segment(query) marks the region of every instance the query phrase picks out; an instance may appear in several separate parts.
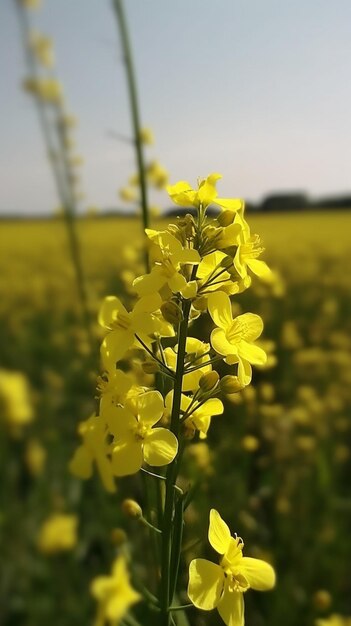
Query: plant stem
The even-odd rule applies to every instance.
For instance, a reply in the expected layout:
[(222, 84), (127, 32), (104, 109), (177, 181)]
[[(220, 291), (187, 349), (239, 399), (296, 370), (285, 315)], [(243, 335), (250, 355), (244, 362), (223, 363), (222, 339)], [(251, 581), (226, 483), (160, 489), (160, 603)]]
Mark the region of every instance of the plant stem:
[[(51, 165), (58, 196), (63, 206), (64, 214), (68, 237), (70, 254), (73, 265), (84, 325), (89, 343), (92, 350), (95, 344), (91, 330), (91, 324), (85, 280), (81, 259), (80, 245), (76, 229), (74, 197), (69, 186), (69, 177), (65, 171), (68, 166), (67, 155), (62, 148), (59, 128), (57, 128), (59, 145), (63, 168), (59, 167), (57, 161), (57, 151), (45, 105), (39, 94), (33, 93), (48, 158)], [(30, 27), (26, 10), (17, 0), (18, 16), (26, 63), (29, 76), (38, 81), (40, 77), (34, 57), (29, 45)], [(59, 110), (55, 106), (55, 113), (59, 114)]]
[[(167, 468), (166, 481), (166, 489), (163, 522), (161, 576), (160, 601), (161, 612), (160, 623), (161, 626), (170, 626), (171, 620), (169, 611), (169, 607), (173, 599), (170, 595), (171, 584), (170, 577), (172, 536), (173, 526), (172, 524), (174, 511), (174, 485), (176, 481), (178, 469), (178, 454), (174, 460)], [(191, 304), (191, 300), (186, 300), (183, 305), (183, 318), (179, 325), (177, 359), (170, 429), (177, 437), (179, 432), (181, 396), (184, 371), (184, 363), (186, 351), (186, 342)], [(172, 581), (172, 591), (175, 587), (175, 581)]]
[[(119, 28), (123, 53), (123, 58), (125, 65), (133, 129), (137, 165), (139, 180), (142, 215), (143, 236), (145, 237), (145, 229), (149, 227), (149, 215), (147, 195), (147, 190), (143, 149), (140, 130), (140, 120), (137, 91), (135, 74), (130, 41), (126, 19), (123, 4), (123, 0), (113, 0), (113, 4)], [(149, 270), (149, 261), (147, 251), (145, 249), (145, 261), (148, 272)]]

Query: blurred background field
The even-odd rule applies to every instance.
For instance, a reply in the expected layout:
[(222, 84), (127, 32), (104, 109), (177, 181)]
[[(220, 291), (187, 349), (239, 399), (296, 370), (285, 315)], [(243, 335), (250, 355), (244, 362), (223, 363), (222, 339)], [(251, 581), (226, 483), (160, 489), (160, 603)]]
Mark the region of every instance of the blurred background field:
[[(187, 557), (205, 551), (208, 504), (219, 509), (232, 528), (245, 537), (246, 553), (271, 559), (278, 572), (277, 590), (262, 598), (253, 594), (247, 600), (247, 624), (308, 625), (331, 612), (350, 614), (351, 505), (350, 484), (351, 456), (351, 364), (349, 242), (351, 216), (331, 210), (322, 213), (251, 216), (252, 231), (261, 233), (266, 250), (265, 258), (277, 272), (273, 288), (254, 281), (254, 288), (236, 298), (237, 309), (257, 311), (265, 321), (264, 343), (269, 355), (269, 369), (255, 372), (253, 384), (227, 402), (225, 416), (213, 420), (209, 443), (190, 448), (187, 463), (188, 473), (206, 478), (187, 514), (186, 540), (189, 544), (200, 535), (204, 544), (189, 550)], [(115, 550), (115, 528), (120, 527), (133, 534), (133, 524), (121, 517), (118, 501), (132, 492), (142, 504), (143, 490), (135, 477), (121, 484), (116, 497), (102, 491), (98, 478), (82, 483), (68, 474), (67, 464), (76, 445), (76, 426), (93, 412), (98, 359), (99, 330), (96, 324), (96, 354), (90, 355), (79, 315), (73, 275), (68, 256), (65, 229), (59, 219), (1, 221), (0, 346), (1, 458), (1, 507), (2, 569), (0, 590), (1, 622), (4, 626), (46, 626), (49, 621), (65, 626), (91, 623), (94, 608), (87, 589), (94, 575), (108, 570)], [(139, 253), (141, 244), (140, 225), (136, 218), (80, 218), (79, 231), (93, 317), (104, 294), (121, 294), (128, 302), (132, 280), (142, 269)], [(59, 538), (45, 540), (42, 524), (54, 514), (69, 514), (78, 528), (62, 549)], [(189, 610), (191, 625), (220, 624), (218, 615), (197, 613)], [(147, 533), (136, 529), (138, 538), (135, 553), (145, 565), (149, 557), (145, 549)], [(153, 625), (154, 616), (143, 615), (143, 623)], [(194, 329), (201, 337), (206, 330), (206, 324)]]

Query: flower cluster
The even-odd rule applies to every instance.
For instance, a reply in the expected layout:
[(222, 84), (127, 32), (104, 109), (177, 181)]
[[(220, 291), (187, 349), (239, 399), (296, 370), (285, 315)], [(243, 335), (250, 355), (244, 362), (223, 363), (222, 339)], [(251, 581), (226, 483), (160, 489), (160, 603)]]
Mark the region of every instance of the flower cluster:
[[(145, 230), (149, 241), (150, 271), (136, 278), (133, 285), (138, 298), (133, 308), (128, 311), (117, 296), (106, 296), (100, 311), (99, 322), (106, 333), (101, 346), (101, 358), (104, 371), (98, 382), (100, 412), (78, 426), (82, 441), (70, 464), (72, 473), (82, 478), (90, 478), (95, 464), (106, 490), (115, 491), (115, 478), (164, 466), (172, 466), (173, 470), (167, 472), (165, 501), (160, 515), (163, 519), (162, 540), (163, 564), (160, 609), (167, 613), (172, 602), (169, 579), (171, 565), (177, 557), (172, 552), (178, 525), (173, 528), (177, 503), (174, 493), (181, 454), (189, 440), (206, 439), (213, 417), (221, 415), (224, 410), (221, 396), (239, 391), (251, 382), (252, 365), (264, 365), (267, 359), (266, 353), (256, 342), (263, 330), (263, 322), (257, 314), (249, 313), (233, 316), (230, 296), (242, 292), (250, 286), (252, 273), (268, 281), (272, 275), (266, 263), (258, 258), (263, 250), (258, 235), (251, 235), (242, 200), (218, 197), (216, 187), (220, 174), (211, 174), (194, 189), (184, 181), (168, 188), (169, 195), (175, 203), (193, 209), (163, 231)], [(274, 574), (271, 566), (242, 557), (240, 543), (230, 537), (229, 531), (216, 512), (211, 512), (210, 542), (223, 556), (220, 566), (205, 565), (202, 560), (194, 560), (190, 567), (189, 597), (197, 607), (207, 609), (217, 606), (226, 624), (242, 624), (242, 607), (241, 592), (250, 587), (264, 589), (274, 586)], [(194, 320), (207, 313), (214, 324), (207, 341), (190, 336), (189, 329)], [(207, 207), (215, 204), (220, 210), (214, 219), (207, 216)], [(136, 354), (142, 363), (141, 372), (136, 371), (132, 364)], [(222, 379), (213, 366), (220, 363), (226, 372)], [(147, 385), (142, 374), (152, 375), (152, 383)], [(210, 584), (204, 579), (211, 568)]]

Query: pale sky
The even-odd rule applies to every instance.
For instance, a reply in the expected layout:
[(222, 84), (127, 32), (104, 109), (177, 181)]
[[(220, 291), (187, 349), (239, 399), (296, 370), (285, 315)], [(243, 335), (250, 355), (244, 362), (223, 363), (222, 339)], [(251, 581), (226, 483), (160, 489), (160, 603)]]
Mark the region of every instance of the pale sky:
[[(158, 158), (170, 172), (172, 183), (184, 178), (195, 184), (197, 178), (218, 170), (224, 176), (219, 188), (222, 196), (238, 196), (255, 200), (272, 191), (287, 190), (304, 190), (314, 197), (326, 194), (351, 192), (351, 0), (124, 0), (133, 46), (143, 124), (153, 128), (157, 143), (147, 151), (150, 158)], [(78, 152), (84, 156), (83, 179), (88, 204), (105, 208), (120, 205), (116, 192), (135, 170), (134, 153), (129, 146), (108, 137), (109, 129), (128, 136), (131, 131), (124, 71), (119, 54), (119, 40), (110, 0), (43, 0), (43, 10), (31, 13), (33, 28), (50, 35), (55, 41), (58, 71), (71, 110), (80, 120), (77, 136)], [(26, 73), (13, 0), (0, 0), (0, 213), (50, 213), (59, 203), (48, 164), (33, 102), (19, 87)], [(166, 194), (162, 192), (153, 198), (162, 206), (170, 206)]]

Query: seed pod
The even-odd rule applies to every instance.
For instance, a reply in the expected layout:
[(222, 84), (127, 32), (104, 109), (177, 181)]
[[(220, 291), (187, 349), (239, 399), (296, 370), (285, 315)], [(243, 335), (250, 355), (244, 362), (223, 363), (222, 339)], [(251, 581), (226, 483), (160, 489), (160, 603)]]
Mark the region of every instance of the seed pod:
[(126, 499), (122, 501), (121, 507), (123, 512), (126, 516), (134, 518), (138, 518), (142, 517), (142, 510), (140, 506), (135, 500), (131, 499)]
[(233, 223), (235, 218), (235, 214), (233, 211), (229, 210), (224, 210), (218, 215), (217, 220), (220, 225), (220, 226), (225, 227), (232, 224)]
[(183, 318), (183, 314), (181, 308), (173, 301), (169, 301), (163, 303), (160, 308), (161, 308), (161, 312), (165, 320), (171, 324), (176, 325), (181, 322)]
[(203, 392), (209, 392), (214, 389), (217, 385), (219, 380), (219, 376), (217, 372), (216, 371), (212, 371), (207, 373), (202, 376), (201, 377), (199, 381), (199, 386)]
[(236, 393), (244, 389), (245, 385), (241, 384), (237, 376), (227, 375), (220, 380), (220, 387), (222, 392), (226, 394), (231, 394)]

